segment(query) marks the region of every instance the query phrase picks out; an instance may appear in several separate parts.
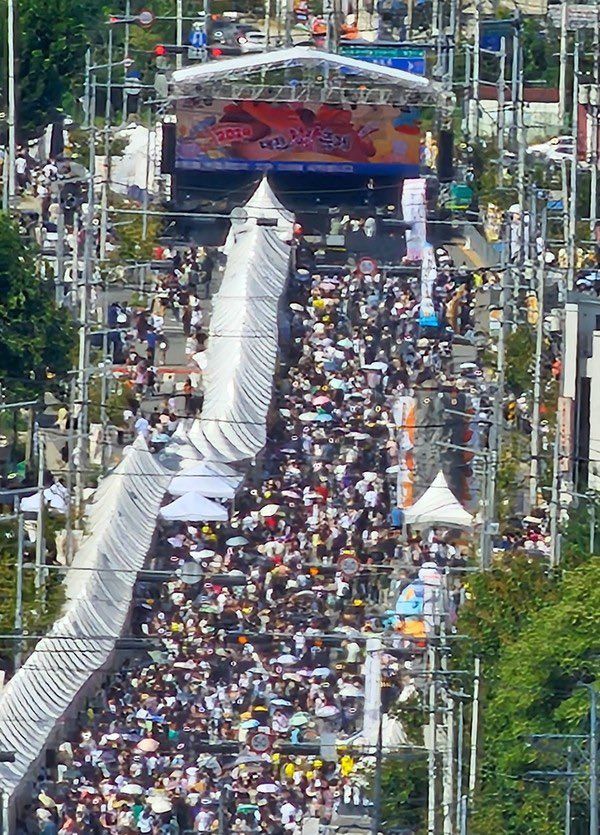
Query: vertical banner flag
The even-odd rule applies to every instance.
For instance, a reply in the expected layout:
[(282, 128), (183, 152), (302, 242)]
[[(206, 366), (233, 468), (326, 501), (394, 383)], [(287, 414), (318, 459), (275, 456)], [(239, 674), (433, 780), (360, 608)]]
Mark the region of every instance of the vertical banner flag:
[(404, 222), (412, 224), (410, 228), (406, 230), (407, 260), (412, 261), (420, 261), (423, 257), (423, 249), (426, 242), (426, 179), (406, 179), (403, 184), (402, 201), (402, 209)]

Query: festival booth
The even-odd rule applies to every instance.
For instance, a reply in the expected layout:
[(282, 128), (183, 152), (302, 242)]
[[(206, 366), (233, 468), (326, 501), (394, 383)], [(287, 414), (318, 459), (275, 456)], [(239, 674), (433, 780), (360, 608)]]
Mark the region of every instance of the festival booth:
[(421, 528), (442, 525), (454, 528), (469, 528), (473, 526), (473, 517), (459, 502), (450, 489), (444, 474), (440, 471), (429, 488), (425, 492), (413, 505), (404, 510), (406, 524)]
[(128, 617), (134, 583), (151, 544), (159, 508), (170, 478), (150, 453), (144, 440), (138, 438), (128, 454), (109, 476), (103, 480), (90, 507), (86, 525), (88, 534), (73, 561), (65, 582), (67, 601), (65, 612), (6, 686), (0, 697), (0, 750), (15, 752), (15, 763), (0, 763), (0, 788), (2, 793), (5, 819), (9, 813), (9, 802), (27, 775), (37, 773), (33, 766), (51, 740), (53, 733), (76, 698), (81, 696), (85, 687), (92, 684), (94, 675), (105, 668)]

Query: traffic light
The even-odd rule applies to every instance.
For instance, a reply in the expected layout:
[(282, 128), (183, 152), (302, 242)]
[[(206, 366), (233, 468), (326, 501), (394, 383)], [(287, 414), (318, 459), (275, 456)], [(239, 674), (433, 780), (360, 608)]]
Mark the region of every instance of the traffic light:
[(525, 304), (526, 304), (527, 323), (533, 326), (537, 324), (539, 313), (539, 307), (537, 295), (534, 293), (530, 293), (526, 298)]
[(154, 47), (154, 54), (156, 58), (156, 64), (158, 68), (167, 68), (169, 56), (180, 54), (187, 54), (189, 50), (188, 45), (158, 44)]
[(514, 424), (516, 421), (517, 408), (517, 404), (514, 400), (509, 402), (505, 405), (504, 412), (506, 421), (510, 424)]

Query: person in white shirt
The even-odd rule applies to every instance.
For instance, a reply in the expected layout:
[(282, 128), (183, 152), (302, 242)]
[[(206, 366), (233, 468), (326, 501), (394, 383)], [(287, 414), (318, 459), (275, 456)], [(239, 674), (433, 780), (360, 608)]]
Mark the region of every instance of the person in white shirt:
[(22, 153), (15, 158), (15, 168), (17, 183), (19, 190), (23, 191), (26, 187), (29, 181), (29, 173), (27, 159)]
[(150, 426), (148, 420), (142, 415), (136, 420), (134, 428), (136, 435), (142, 435), (148, 441), (150, 437)]

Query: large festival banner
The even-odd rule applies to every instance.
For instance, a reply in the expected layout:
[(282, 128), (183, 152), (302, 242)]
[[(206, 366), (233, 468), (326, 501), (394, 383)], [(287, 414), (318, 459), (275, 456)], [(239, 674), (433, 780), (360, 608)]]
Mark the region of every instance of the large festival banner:
[(176, 168), (186, 170), (273, 170), (285, 172), (319, 171), (337, 173), (387, 174), (409, 177), (418, 175), (420, 150), (420, 127), (417, 113), (383, 105), (335, 106), (311, 103), (277, 103), (258, 101), (215, 101), (208, 99), (184, 99), (177, 104), (177, 129)]

